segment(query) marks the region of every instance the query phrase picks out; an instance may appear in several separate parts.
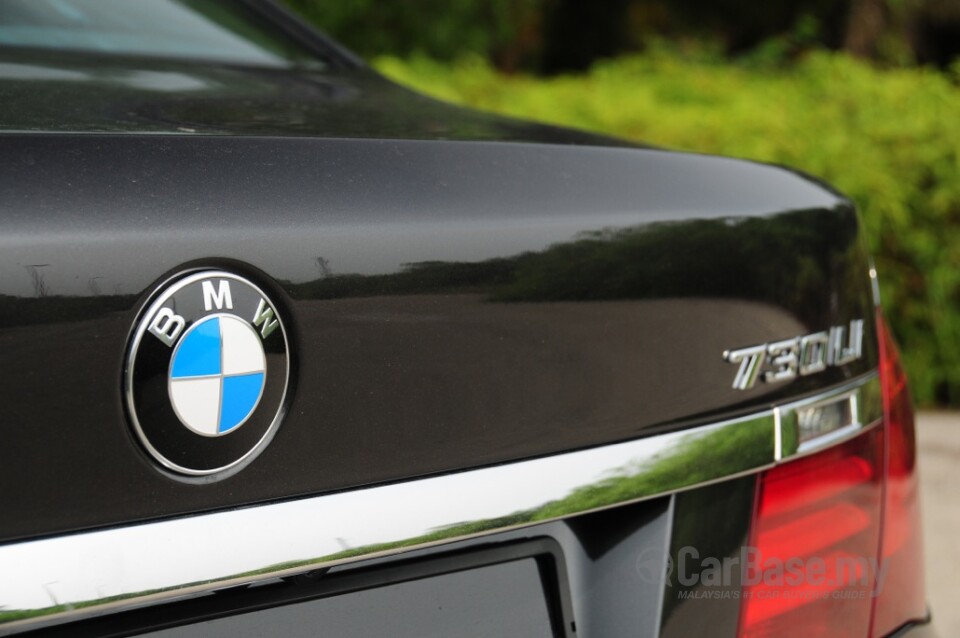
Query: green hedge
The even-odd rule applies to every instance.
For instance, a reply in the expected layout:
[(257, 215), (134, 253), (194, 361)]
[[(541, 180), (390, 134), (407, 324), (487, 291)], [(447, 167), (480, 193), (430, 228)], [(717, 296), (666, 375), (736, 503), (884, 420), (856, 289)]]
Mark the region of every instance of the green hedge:
[(500, 50), (515, 47), (526, 26), (542, 12), (544, 0), (406, 0), (402, 2), (383, 2), (379, 0), (282, 0), (294, 11), (361, 55), (370, 56), (386, 53), (398, 55), (425, 54), (437, 59), (452, 59), (459, 54), (470, 53), (489, 56)]
[(731, 64), (706, 55), (691, 55), (654, 47), (642, 55), (597, 64), (587, 75), (540, 78), (500, 75), (479, 59), (465, 59), (450, 65), (419, 59), (378, 58), (374, 65), (392, 79), (443, 99), (509, 115), (597, 131), (672, 148), (735, 156), (790, 165), (826, 179), (855, 200), (864, 212), (866, 239), (880, 272), (884, 304), (900, 341), (915, 396), (920, 403), (960, 406), (960, 90), (957, 77), (925, 69), (878, 69), (840, 54), (814, 52), (786, 67), (753, 59)]

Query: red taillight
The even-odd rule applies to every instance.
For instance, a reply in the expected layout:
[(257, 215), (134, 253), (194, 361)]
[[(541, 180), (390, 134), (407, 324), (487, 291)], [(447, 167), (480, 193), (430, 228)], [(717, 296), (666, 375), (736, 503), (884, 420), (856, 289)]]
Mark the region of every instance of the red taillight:
[(836, 447), (776, 467), (759, 476), (755, 513), (749, 543), (753, 559), (744, 568), (739, 635), (746, 637), (773, 636), (884, 636), (908, 621), (925, 617), (913, 418), (909, 394), (895, 345), (878, 312), (877, 326), (880, 343), (880, 372), (884, 411), (884, 427), (876, 427)]
[(919, 504), (915, 435), (913, 412), (905, 375), (901, 366), (899, 352), (879, 310), (877, 324), (880, 347), (880, 374), (884, 405), (884, 417), (887, 440), (883, 524), (881, 538), (882, 581), (878, 583), (878, 595), (874, 602), (874, 616), (871, 636), (884, 636), (910, 620), (924, 619), (926, 612), (923, 569), (923, 558)]
[(750, 542), (756, 561), (745, 571), (740, 634), (748, 637), (771, 636), (865, 635), (870, 620), (874, 570), (880, 530), (883, 431), (876, 428), (844, 444), (773, 469), (763, 474), (759, 479), (757, 508)]

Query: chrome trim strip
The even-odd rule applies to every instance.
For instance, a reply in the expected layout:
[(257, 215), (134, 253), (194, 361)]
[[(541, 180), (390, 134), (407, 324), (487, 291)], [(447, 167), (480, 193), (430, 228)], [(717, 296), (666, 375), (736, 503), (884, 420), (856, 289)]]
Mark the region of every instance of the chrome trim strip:
[(774, 429), (775, 444), (774, 453), (774, 463), (780, 463), (782, 459), (783, 445), (782, 439), (783, 435), (782, 416), (780, 407), (773, 407)]
[(862, 415), (877, 415), (869, 396), (879, 386), (875, 372), (848, 385), (805, 400), (738, 419), (631, 441), (507, 464), (297, 500), (0, 546), (0, 635), (88, 616), (301, 572), (519, 528), (661, 496), (763, 470), (802, 453), (788, 442), (796, 442), (796, 409), (832, 401), (845, 394), (856, 394)]
[[(846, 441), (880, 422), (883, 415), (881, 390), (878, 373), (871, 374), (825, 394), (786, 405), (778, 409), (783, 416), (779, 420), (779, 429), (777, 459), (783, 461), (817, 452)], [(809, 441), (800, 442), (798, 415), (800, 411), (834, 406), (843, 401), (849, 401), (850, 422), (841, 427)]]
[(868, 257), (868, 263), (869, 265), (868, 274), (870, 281), (872, 295), (874, 306), (879, 309), (882, 305), (878, 274), (874, 261), (872, 257)]

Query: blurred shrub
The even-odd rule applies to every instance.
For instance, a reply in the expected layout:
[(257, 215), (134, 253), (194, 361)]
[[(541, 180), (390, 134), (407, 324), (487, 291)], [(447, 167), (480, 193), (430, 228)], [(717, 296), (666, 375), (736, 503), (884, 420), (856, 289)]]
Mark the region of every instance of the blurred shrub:
[(547, 74), (585, 70), (595, 61), (645, 49), (655, 38), (714, 40), (726, 55), (741, 55), (773, 40), (799, 51), (815, 46), (845, 50), (886, 63), (905, 65), (917, 61), (946, 68), (960, 52), (960, 0), (780, 0), (772, 3), (753, 0), (605, 0), (599, 3), (582, 0), (406, 0), (402, 2), (376, 2), (372, 0), (280, 0), (365, 57), (387, 54), (406, 57), (417, 53), (448, 61), (464, 54), (477, 54), (491, 61), (499, 69)]
[(530, 39), (539, 37), (538, 23), (544, 0), (409, 0), (402, 2), (382, 2), (374, 0), (283, 0), (286, 5), (361, 55), (372, 56), (387, 52), (403, 56), (418, 54), (444, 60), (469, 53), (496, 58), (508, 51), (523, 46)]
[(789, 165), (826, 179), (855, 200), (863, 212), (866, 241), (880, 271), (883, 300), (901, 344), (916, 398), (923, 404), (939, 403), (960, 406), (960, 97), (959, 78), (926, 69), (879, 70), (841, 54), (814, 52), (785, 67), (760, 56), (735, 63), (721, 62), (718, 56), (653, 46), (643, 55), (599, 63), (587, 74), (546, 79), (500, 75), (478, 57), (446, 65), (423, 59), (378, 58), (374, 65), (394, 80), (444, 99), (509, 115), (576, 127), (678, 149), (723, 154)]

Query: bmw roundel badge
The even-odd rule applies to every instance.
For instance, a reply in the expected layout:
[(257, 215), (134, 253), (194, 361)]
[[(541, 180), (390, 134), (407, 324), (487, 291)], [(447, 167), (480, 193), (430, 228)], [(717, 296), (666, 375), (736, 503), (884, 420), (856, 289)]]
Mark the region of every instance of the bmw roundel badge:
[(289, 374), (288, 340), (278, 310), (263, 291), (245, 278), (224, 271), (208, 270), (189, 274), (165, 284), (141, 317), (134, 331), (126, 362), (125, 393), (133, 428), (147, 451), (167, 469), (186, 475), (201, 476), (223, 472), (252, 459), (271, 439), (282, 419)]

